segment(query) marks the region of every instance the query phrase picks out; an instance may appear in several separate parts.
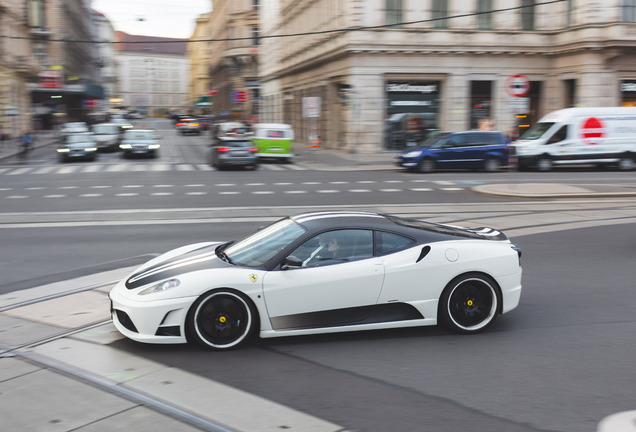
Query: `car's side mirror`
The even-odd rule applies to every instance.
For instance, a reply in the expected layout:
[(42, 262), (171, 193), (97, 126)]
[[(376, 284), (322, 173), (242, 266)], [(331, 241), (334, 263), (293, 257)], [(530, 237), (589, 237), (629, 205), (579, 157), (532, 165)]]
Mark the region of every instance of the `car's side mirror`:
[(302, 267), (302, 262), (301, 260), (294, 256), (287, 256), (283, 261), (281, 265), (281, 270), (285, 270)]

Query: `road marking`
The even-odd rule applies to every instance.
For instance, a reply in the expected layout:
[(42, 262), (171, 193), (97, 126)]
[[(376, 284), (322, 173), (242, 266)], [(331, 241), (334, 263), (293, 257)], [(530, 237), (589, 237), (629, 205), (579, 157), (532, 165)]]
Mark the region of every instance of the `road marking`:
[(461, 191), (465, 189), (463, 188), (440, 188), (440, 190), (445, 191)]
[(193, 165), (179, 164), (181, 165), (176, 165), (176, 170), (179, 171), (194, 171), (195, 169)]
[(233, 191), (223, 191), (218, 193), (221, 195), (236, 195), (241, 194), (241, 192)]
[(56, 172), (58, 174), (68, 174), (73, 173), (77, 171), (77, 167), (61, 167), (63, 168), (59, 168)]
[(137, 193), (118, 193), (120, 194), (115, 194), (116, 197), (132, 197), (139, 196), (139, 194)]
[(207, 192), (187, 192), (186, 195), (192, 196), (196, 196), (207, 195)]
[(53, 194), (51, 195), (46, 195), (42, 198), (66, 198), (67, 196), (68, 195), (57, 194)]
[(107, 167), (105, 171), (108, 172), (119, 172), (127, 170), (128, 165), (116, 164), (118, 165), (111, 165)]
[(142, 185), (125, 185), (121, 187), (125, 188), (141, 188), (144, 186)]
[(43, 167), (35, 171), (33, 174), (45, 174), (55, 170), (58, 168), (54, 166), (51, 166), (47, 167)]
[(67, 190), (77, 189), (80, 187), (76, 186), (64, 186), (62, 187), (58, 187), (58, 189)]
[(43, 190), (47, 188), (44, 187), (29, 187), (31, 188), (26, 188), (26, 190)]
[(167, 171), (171, 170), (171, 166), (166, 164), (154, 164), (150, 166), (150, 169), (153, 171)]
[(112, 188), (112, 186), (108, 185), (98, 185), (96, 186), (91, 186), (91, 189), (105, 189)]
[(171, 192), (155, 192), (157, 193), (152, 193), (149, 195), (154, 196), (171, 196), (175, 194)]
[(306, 191), (301, 191), (294, 190), (290, 191), (284, 191), (284, 193), (289, 194), (305, 194), (308, 192)]
[(428, 188), (411, 188), (410, 191), (417, 192), (425, 192), (432, 191), (432, 189)]
[(319, 185), (323, 183), (321, 182), (303, 182), (300, 184), (307, 185)]
[(21, 195), (14, 195), (6, 197), (8, 199), (22, 199), (29, 198), (29, 196)]
[(351, 189), (347, 191), (349, 192), (356, 193), (367, 193), (372, 191), (368, 189)]
[(84, 198), (102, 197), (104, 195), (102, 194), (80, 194), (79, 197)]
[(28, 167), (30, 168), (20, 168), (8, 173), (7, 175), (17, 175), (26, 173), (32, 170), (32, 168)]
[(275, 186), (284, 186), (293, 185), (294, 183), (289, 182), (285, 182), (283, 183), (274, 183)]
[(260, 165), (263, 169), (268, 170), (276, 170), (278, 171), (283, 170), (285, 169), (279, 166), (271, 165), (262, 165), (262, 164)]
[(102, 168), (101, 166), (97, 165), (91, 165), (86, 167), (85, 167), (80, 171), (83, 173), (92, 172), (96, 172)]
[(183, 187), (186, 187), (192, 188), (197, 187), (204, 187), (207, 185), (203, 184), (188, 184)]
[(398, 189), (380, 189), (381, 192), (401, 192), (404, 190)]
[(262, 186), (266, 184), (264, 183), (249, 183), (245, 184), (245, 186)]
[(250, 193), (260, 195), (268, 195), (276, 193), (273, 191), (253, 191)]
[(331, 193), (339, 193), (342, 191), (336, 190), (317, 190), (316, 193), (328, 194)]

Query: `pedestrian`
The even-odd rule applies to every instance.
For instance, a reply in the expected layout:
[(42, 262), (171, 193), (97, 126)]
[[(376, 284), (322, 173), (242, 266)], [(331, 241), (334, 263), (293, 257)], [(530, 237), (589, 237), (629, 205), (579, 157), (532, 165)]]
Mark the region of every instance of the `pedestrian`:
[(22, 135), (21, 140), (21, 146), (22, 154), (25, 155), (29, 152), (33, 143), (34, 139), (33, 133), (29, 130), (25, 130)]

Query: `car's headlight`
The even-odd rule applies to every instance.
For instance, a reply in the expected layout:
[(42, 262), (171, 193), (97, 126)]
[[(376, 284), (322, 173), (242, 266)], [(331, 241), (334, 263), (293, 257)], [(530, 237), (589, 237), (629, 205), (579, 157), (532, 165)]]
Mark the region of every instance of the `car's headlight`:
[(93, 152), (99, 150), (95, 147), (89, 147), (91, 148), (86, 148), (86, 151), (91, 152)]
[(402, 154), (402, 157), (409, 158), (417, 157), (421, 155), (422, 152), (419, 150), (415, 150), (417, 151), (412, 151), (405, 153)]
[(138, 295), (144, 295), (162, 292), (178, 287), (180, 285), (180, 281), (177, 279), (170, 279), (154, 285), (138, 293)]
[(58, 148), (56, 151), (60, 153), (65, 153), (70, 151), (70, 149), (66, 148)]
[(130, 149), (133, 147), (129, 144), (120, 144), (119, 148), (120, 147), (122, 149)]

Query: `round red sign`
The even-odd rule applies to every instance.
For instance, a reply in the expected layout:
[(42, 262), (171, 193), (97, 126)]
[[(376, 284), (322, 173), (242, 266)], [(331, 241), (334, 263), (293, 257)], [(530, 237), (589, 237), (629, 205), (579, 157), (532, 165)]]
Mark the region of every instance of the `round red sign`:
[(510, 96), (517, 97), (523, 97), (527, 95), (530, 89), (531, 84), (529, 79), (527, 76), (518, 74), (508, 77), (505, 83), (505, 88), (507, 92)]
[(605, 126), (601, 119), (593, 117), (590, 117), (584, 121), (581, 130), (582, 137), (584, 142), (589, 145), (596, 145), (600, 143), (605, 136)]

